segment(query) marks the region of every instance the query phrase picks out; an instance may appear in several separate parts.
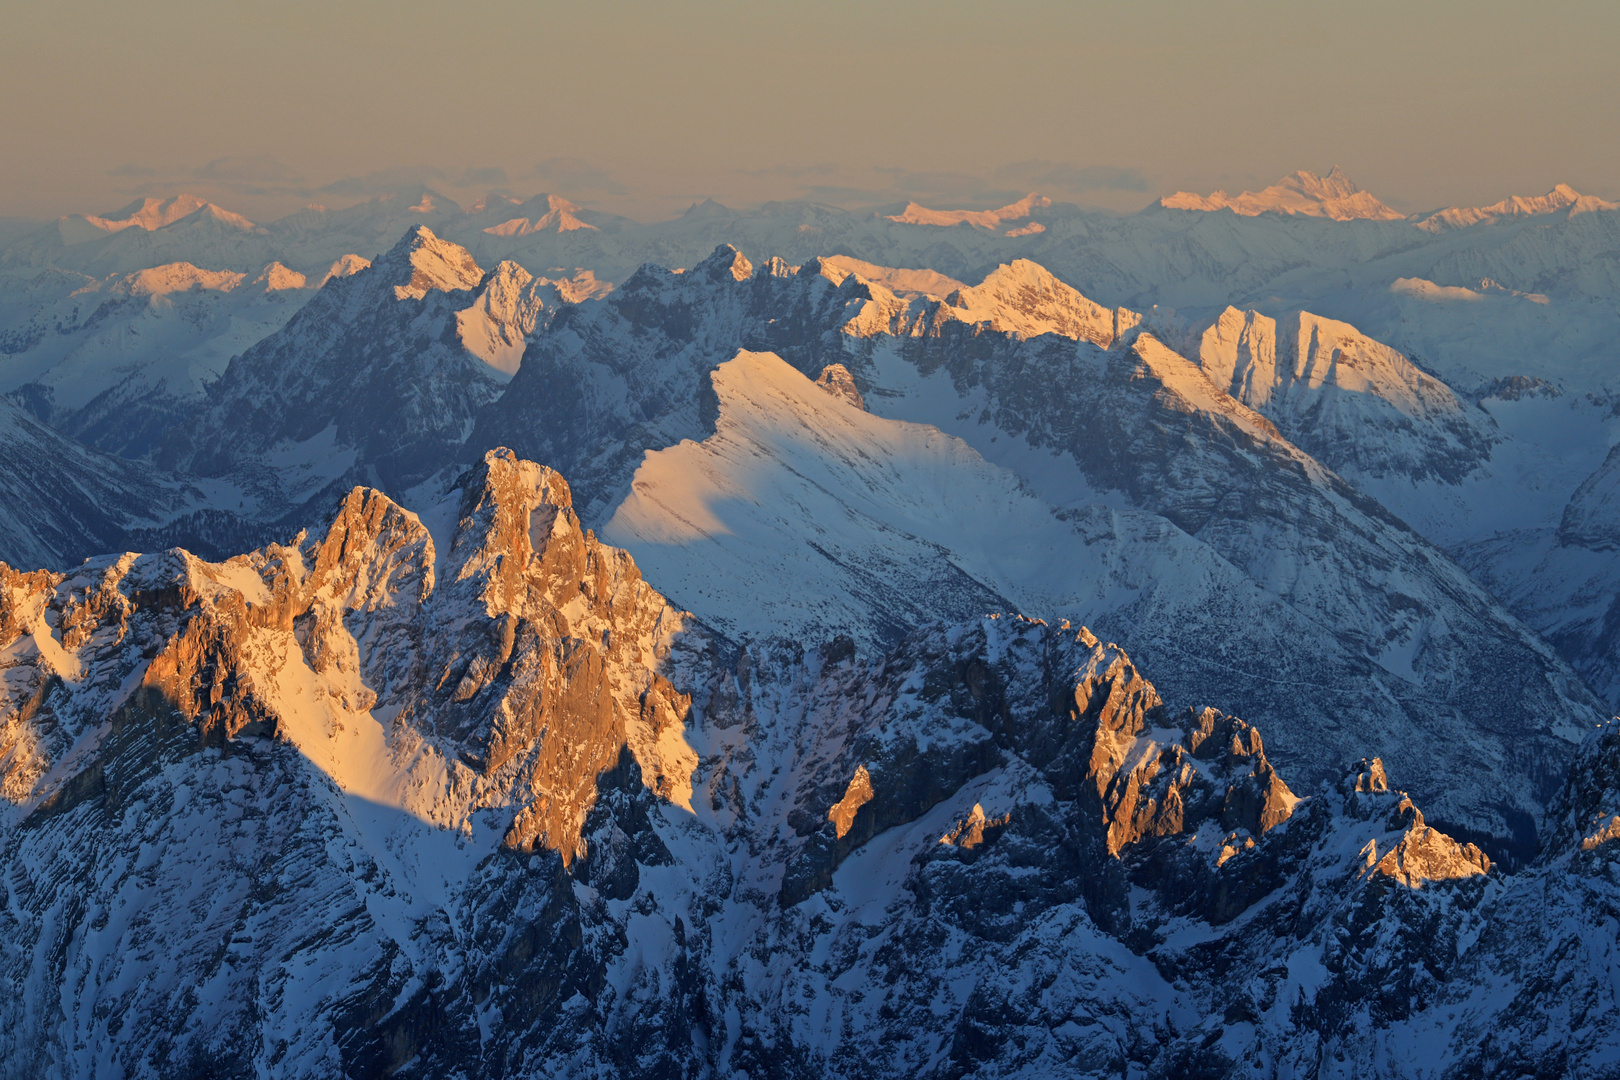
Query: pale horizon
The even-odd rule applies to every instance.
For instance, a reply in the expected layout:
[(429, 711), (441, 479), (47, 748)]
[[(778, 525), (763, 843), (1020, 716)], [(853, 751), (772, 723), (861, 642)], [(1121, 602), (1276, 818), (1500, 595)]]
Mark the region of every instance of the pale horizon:
[(1509, 5), (1361, 5), (1354, 20), (1267, 3), (1216, 12), (1182, 3), (1089, 11), (1038, 3), (997, 14), (965, 5), (761, 9), (714, 3), (676, 9), (628, 3), (571, 11), (486, 3), (453, 20), (428, 5), (287, 5), (256, 12), (180, 3), (42, 9), (8, 2), (0, 84), (13, 107), (0, 122), (11, 164), (0, 176), (0, 217), (39, 219), (110, 212), (140, 197), (193, 193), (257, 220), (273, 220), (313, 202), (335, 208), (418, 182), (464, 204), (490, 192), (558, 194), (583, 206), (648, 222), (671, 218), (708, 197), (735, 208), (802, 199), (852, 209), (906, 202), (961, 209), (993, 208), (1032, 192), (1090, 208), (1132, 213), (1168, 193), (1259, 190), (1300, 169), (1323, 175), (1337, 165), (1360, 187), (1403, 213), (1544, 194), (1560, 182), (1600, 198), (1620, 198), (1620, 144), (1593, 134), (1620, 129), (1620, 73), (1607, 54), (1620, 20), (1613, 8), (1567, 2), (1524, 16)]

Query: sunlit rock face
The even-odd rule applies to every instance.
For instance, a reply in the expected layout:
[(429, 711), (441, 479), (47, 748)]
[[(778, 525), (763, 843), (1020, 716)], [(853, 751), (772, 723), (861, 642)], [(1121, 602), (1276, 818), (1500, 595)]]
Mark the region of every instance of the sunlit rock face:
[(1433, 479), (1456, 484), (1488, 459), (1497, 434), (1487, 415), (1466, 405), (1448, 386), (1417, 368), (1399, 352), (1368, 337), (1349, 325), (1303, 312), (1278, 320), (1228, 307), (1202, 335), (1197, 353), (1200, 366), (1215, 384), (1276, 423), (1283, 434), (1331, 468), (1356, 480), (1395, 477), (1411, 482)]
[[(559, 473), (495, 450), (414, 514), (374, 490), (356, 489), (295, 540), (215, 563), (182, 552), (100, 557), (69, 573), (0, 569), (0, 789), (4, 795), (0, 1058), (20, 1073), (170, 1077), (207, 1074), (548, 1076), (607, 1070), (617, 1075), (1042, 1076), (1065, 1073), (1308, 1075), (1325, 1058), (1395, 1075), (1460, 1067), (1483, 1075), (1602, 1059), (1617, 1039), (1603, 1018), (1602, 944), (1575, 914), (1613, 905), (1610, 732), (1591, 739), (1555, 808), (1555, 842), (1540, 862), (1511, 874), (1430, 825), (1375, 760), (1349, 763), (1324, 787), (1291, 789), (1253, 726), (1214, 708), (1168, 704), (1128, 654), (1086, 630), (1008, 615), (917, 628), (889, 649), (859, 652), (850, 639), (725, 641), (670, 607), (623, 553), (583, 530)], [(1563, 1006), (1543, 974), (1549, 963), (1588, 1015), (1555, 1053), (1532, 1039)]]
[[(632, 742), (649, 784), (681, 802), (696, 758), (680, 749), (681, 700), (653, 670), (682, 622), (621, 553), (581, 531), (566, 483), (555, 473), (497, 450), (448, 494), (439, 512), (453, 528), (442, 556), (422, 521), (374, 490), (354, 489), (324, 531), (214, 565), (183, 552), (98, 559), (69, 574), (9, 572), (6, 623), (19, 674), (12, 714), (17, 748), (7, 782), (16, 803), (61, 804), (61, 794), (32, 788), (108, 709), (132, 709), (196, 729), (199, 747), (220, 747), (246, 733), (278, 737), (299, 746), (345, 790), (408, 810), (441, 827), (463, 828), (474, 811), (500, 803), (518, 815), (503, 842), (525, 852), (538, 845), (574, 857), (596, 774), (611, 768)], [(396, 791), (385, 776), (396, 766), (417, 779)], [(397, 735), (414, 747), (404, 759), (382, 749)]]

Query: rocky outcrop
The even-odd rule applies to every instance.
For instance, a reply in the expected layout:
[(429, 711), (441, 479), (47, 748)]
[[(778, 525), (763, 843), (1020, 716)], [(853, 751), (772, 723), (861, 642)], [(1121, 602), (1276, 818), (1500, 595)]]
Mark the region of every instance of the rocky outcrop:
[[(504, 844), (525, 853), (538, 847), (575, 858), (598, 774), (611, 770), (627, 747), (646, 780), (664, 797), (681, 802), (695, 759), (680, 735), (688, 700), (654, 670), (681, 622), (622, 553), (605, 547), (578, 526), (567, 485), (557, 474), (497, 450), (450, 493), (459, 521), (442, 560), (422, 522), (375, 490), (355, 489), (323, 531), (216, 565), (182, 553), (95, 560), (70, 576), (6, 572), (5, 627), (16, 647), (5, 712), (8, 798), (23, 808), (50, 800), (54, 787), (39, 784), (101, 715), (168, 713), (195, 733), (195, 747), (223, 748), (245, 737), (280, 737), (322, 760), (320, 746), (308, 746), (312, 712), (324, 714), (323, 729), (372, 725), (374, 710), (394, 716), (383, 750), (430, 757), (444, 774), (430, 818), (454, 826), (480, 807), (500, 805), (511, 818)], [(347, 762), (330, 761), (335, 782), (374, 794), (375, 776), (350, 775)]]
[(866, 409), (865, 402), (852, 375), (843, 364), (831, 364), (823, 368), (815, 383), (834, 396), (863, 411)]

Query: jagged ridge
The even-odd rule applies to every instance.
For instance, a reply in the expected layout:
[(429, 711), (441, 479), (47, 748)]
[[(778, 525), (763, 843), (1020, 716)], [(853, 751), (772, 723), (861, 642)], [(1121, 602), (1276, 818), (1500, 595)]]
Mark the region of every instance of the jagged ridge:
[[(1589, 743), (1558, 804), (1559, 837), (1536, 867), (1506, 878), (1475, 850), (1435, 831), (1369, 760), (1303, 800), (1281, 780), (1253, 727), (1211, 709), (1172, 712), (1123, 651), (1083, 631), (1012, 617), (923, 629), (880, 658), (774, 640), (732, 654), (669, 610), (628, 561), (581, 530), (559, 475), (494, 452), (426, 516), (452, 538), (441, 545), (419, 519), (373, 491), (352, 491), (322, 532), (217, 565), (176, 553), (95, 560), (71, 575), (3, 573), (5, 796), (15, 809), (4, 835), (6, 979), (0, 1058), (36, 1072), (89, 1045), (95, 1070), (312, 1072), (537, 1075), (605, 1068), (630, 1077), (746, 1072), (961, 1076), (1310, 1070), (1326, 1056), (1366, 1070), (1573, 1068), (1614, 1053), (1596, 940), (1545, 911), (1612, 901), (1619, 743), (1608, 729)], [(1531, 1039), (1570, 998), (1549, 996), (1536, 966), (1550, 959), (1587, 1017), (1555, 1048)], [(1486, 977), (1508, 982), (1488, 1000), (1471, 996)]]

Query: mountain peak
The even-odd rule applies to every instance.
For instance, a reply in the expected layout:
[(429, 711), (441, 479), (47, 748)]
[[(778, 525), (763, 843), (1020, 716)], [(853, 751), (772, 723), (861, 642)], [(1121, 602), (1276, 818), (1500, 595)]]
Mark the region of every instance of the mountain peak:
[(405, 186), (373, 197), (349, 209), (367, 208), (372, 212), (391, 214), (407, 213), (438, 218), (449, 217), (463, 213), (460, 205), (442, 194), (424, 185)]
[(1334, 165), (1326, 176), (1319, 176), (1303, 170), (1298, 170), (1280, 182), (1282, 186), (1319, 200), (1348, 198), (1361, 191), (1339, 166)]
[(172, 224), (179, 225), (183, 222), (195, 225), (215, 225), (230, 229), (246, 232), (256, 231), (260, 227), (245, 217), (211, 203), (206, 204)]
[[(998, 231), (1003, 223), (1029, 219), (1035, 209), (1050, 207), (1051, 199), (1031, 192), (1022, 199), (995, 210), (977, 211), (931, 209), (911, 201), (900, 214), (887, 216), (886, 220), (903, 224), (915, 224), (953, 227), (964, 223), (992, 231)], [(1004, 234), (1010, 236), (1027, 235), (1045, 230), (1037, 222), (1023, 228), (1012, 230)]]
[(853, 274), (867, 281), (879, 284), (899, 296), (908, 297), (922, 296), (934, 299), (943, 299), (955, 292), (968, 287), (962, 282), (930, 269), (906, 269), (880, 266), (845, 255), (835, 255), (819, 259), (820, 267), (831, 269), (840, 276), (826, 275), (837, 284), (843, 280), (842, 274)]
[(501, 192), (491, 192), (478, 199), (467, 208), (467, 214), (477, 214), (503, 207), (516, 207), (522, 205), (522, 200)]
[(1430, 214), (1418, 223), (1418, 227), (1431, 232), (1488, 224), (1567, 211), (1570, 216), (1588, 212), (1620, 209), (1620, 204), (1582, 194), (1566, 183), (1559, 183), (1543, 196), (1511, 196), (1489, 206), (1475, 207), (1452, 207)]
[(151, 231), (168, 225), (208, 205), (208, 201), (186, 192), (166, 199), (148, 197), (136, 200), (120, 210), (104, 215), (82, 215), (85, 220), (99, 224), (107, 231), (118, 231), (129, 226)]
[(1020, 259), (1001, 265), (987, 275), (977, 287), (958, 289), (945, 300), (957, 318), (976, 323), (988, 323), (999, 331), (1029, 337), (1055, 333), (1076, 340), (1086, 339), (1103, 348), (1110, 348), (1120, 336), (1141, 322), (1139, 315), (1123, 308), (1111, 310), (1095, 303), (1032, 260)]
[(348, 277), (370, 267), (372, 262), (357, 254), (350, 253), (342, 256), (334, 261), (321, 280), (321, 285), (334, 278)]
[[(422, 298), (430, 290), (453, 291), (476, 288), (485, 276), (468, 251), (456, 244), (440, 239), (428, 227), (419, 224), (410, 229), (396, 246), (378, 260), (378, 267), (388, 267), (390, 280), (395, 280), (394, 290), (396, 298)], [(403, 284), (397, 283), (408, 267), (409, 275)]]
[(221, 208), (198, 196), (184, 193), (165, 199), (149, 197), (136, 200), (119, 209), (103, 215), (75, 214), (59, 219), (58, 228), (63, 242), (70, 245), (97, 239), (129, 229), (152, 232), (202, 213), (199, 221), (210, 220), (244, 231), (256, 229), (256, 225), (244, 217)]
[(749, 260), (737, 249), (728, 243), (722, 243), (705, 259), (693, 268), (693, 273), (700, 274), (717, 281), (727, 274), (737, 281), (746, 280), (753, 272), (753, 267)]
[(482, 278), (472, 305), (456, 314), (458, 333), (464, 347), (495, 369), (510, 376), (518, 370), (526, 347), (527, 339), (547, 305), (542, 290), (550, 283), (543, 279), (537, 281), (529, 272), (515, 262), (504, 260)]
[(188, 262), (176, 262), (148, 268), (124, 275), (112, 284), (110, 292), (136, 297), (152, 298), (195, 289), (218, 291), (229, 291), (237, 287), (245, 278), (244, 274), (227, 271), (213, 271), (200, 268)]
[(521, 236), (537, 233), (562, 233), (584, 230), (596, 231), (596, 227), (577, 216), (583, 208), (557, 195), (544, 194), (536, 196), (518, 207), (518, 216), (496, 225), (484, 228), (485, 233), (504, 237)]
[(690, 219), (713, 218), (731, 216), (734, 212), (729, 208), (711, 198), (707, 198), (701, 201), (693, 203), (687, 210), (683, 212), (682, 217)]
[(1219, 189), (1207, 197), (1189, 192), (1178, 192), (1160, 199), (1158, 205), (1168, 208), (1206, 211), (1229, 210), (1244, 216), (1256, 216), (1268, 212), (1315, 217), (1324, 217), (1340, 221), (1357, 220), (1398, 220), (1405, 217), (1353, 183), (1336, 164), (1325, 177), (1303, 170), (1297, 171), (1259, 192), (1246, 191), (1234, 197)]
[(253, 284), (262, 285), (265, 292), (301, 289), (307, 286), (307, 279), (305, 275), (287, 267), (279, 261), (273, 261), (266, 265), (259, 275), (253, 279)]

